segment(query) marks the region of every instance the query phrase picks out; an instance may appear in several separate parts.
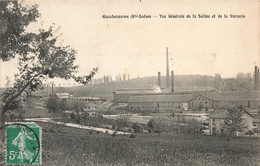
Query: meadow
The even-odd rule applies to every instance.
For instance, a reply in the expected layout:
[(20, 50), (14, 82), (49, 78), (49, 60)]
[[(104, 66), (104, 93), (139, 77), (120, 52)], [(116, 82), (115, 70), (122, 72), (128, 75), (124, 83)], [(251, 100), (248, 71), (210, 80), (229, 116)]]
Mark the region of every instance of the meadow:
[(126, 135), (120, 135), (112, 136), (107, 134), (79, 129), (72, 129), (69, 127), (58, 125), (55, 133), (51, 128), (56, 127), (52, 124), (44, 123), (38, 123), (43, 129), (42, 143), (43, 155), (43, 165), (127, 165), (209, 165), (235, 165), (233, 166), (259, 165), (260, 161), (260, 138), (236, 138), (235, 140), (212, 136), (199, 136), (195, 138), (190, 135), (183, 133), (174, 133), (172, 132), (159, 134), (153, 133), (148, 133), (136, 134), (134, 139)]

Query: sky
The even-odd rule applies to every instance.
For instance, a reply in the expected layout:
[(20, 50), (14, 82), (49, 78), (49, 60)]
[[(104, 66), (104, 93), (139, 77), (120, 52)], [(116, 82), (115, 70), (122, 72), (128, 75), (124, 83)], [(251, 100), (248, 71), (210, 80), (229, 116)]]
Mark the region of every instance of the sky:
[[(153, 0), (149, 1), (145, 0), (139, 1), (135, 0), (121, 1), (117, 0), (97, 1), (92, 0), (86, 1), (74, 1), (70, 0), (56, 1), (31, 0), (26, 2), (27, 5), (38, 4), (41, 17), (37, 23), (32, 24), (28, 27), (28, 31), (35, 31), (40, 28), (46, 28), (54, 23), (57, 27), (60, 26), (60, 31), (63, 35), (60, 39), (67, 45), (69, 45), (78, 51), (76, 62), (79, 67), (79, 75), (84, 74), (88, 74), (93, 67), (99, 67), (99, 72), (95, 77), (103, 77), (103, 75), (111, 75), (114, 77), (119, 74), (125, 73), (129, 73), (131, 78), (147, 76), (156, 76), (159, 70), (164, 76), (166, 73), (166, 47), (168, 47), (170, 70), (174, 70), (176, 75), (196, 74), (205, 75), (213, 75), (218, 72), (224, 77), (235, 77), (236, 73), (241, 72), (253, 72), (255, 65), (260, 65), (259, 6), (259, 2), (255, 1), (234, 1), (230, 2), (218, 1), (169, 1), (171, 0), (157, 1)], [(17, 70), (17, 63), (14, 59), (13, 61), (1, 63), (0, 74), (0, 86), (3, 86), (6, 76), (12, 77)], [(200, 14), (213, 15), (226, 14), (229, 18), (168, 18), (169, 14), (175, 15)], [(151, 15), (153, 18), (105, 19), (101, 17), (104, 15), (127, 15), (131, 16), (133, 14)], [(229, 14), (238, 15), (244, 15), (246, 18), (231, 18)], [(167, 18), (160, 18), (159, 14), (166, 15)]]

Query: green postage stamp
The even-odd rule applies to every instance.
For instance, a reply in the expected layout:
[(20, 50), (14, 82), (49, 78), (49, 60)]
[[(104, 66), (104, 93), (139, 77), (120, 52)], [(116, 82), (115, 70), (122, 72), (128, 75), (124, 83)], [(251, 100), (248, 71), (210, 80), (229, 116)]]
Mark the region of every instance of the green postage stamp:
[(8, 123), (6, 126), (6, 164), (41, 164), (41, 127), (34, 123), (29, 122), (31, 123)]

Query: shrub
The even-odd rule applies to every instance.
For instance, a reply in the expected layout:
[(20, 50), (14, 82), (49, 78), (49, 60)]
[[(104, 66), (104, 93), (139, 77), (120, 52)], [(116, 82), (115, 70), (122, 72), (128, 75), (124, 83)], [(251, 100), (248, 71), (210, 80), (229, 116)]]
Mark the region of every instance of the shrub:
[(134, 123), (132, 127), (135, 133), (142, 133), (143, 132), (143, 128), (141, 124), (137, 123)]
[(116, 132), (114, 132), (111, 136), (111, 137), (115, 137), (116, 136)]
[(155, 118), (151, 119), (147, 124), (148, 130), (150, 132), (160, 133), (159, 134), (164, 131), (169, 131), (171, 126), (169, 123), (168, 119), (162, 118)]
[(254, 133), (254, 131), (250, 130), (249, 130), (244, 134), (249, 135), (250, 135), (250, 138)]
[(70, 116), (73, 121), (76, 117), (75, 113), (73, 111), (70, 115)]
[(133, 134), (131, 134), (129, 138), (134, 138), (137, 137)]

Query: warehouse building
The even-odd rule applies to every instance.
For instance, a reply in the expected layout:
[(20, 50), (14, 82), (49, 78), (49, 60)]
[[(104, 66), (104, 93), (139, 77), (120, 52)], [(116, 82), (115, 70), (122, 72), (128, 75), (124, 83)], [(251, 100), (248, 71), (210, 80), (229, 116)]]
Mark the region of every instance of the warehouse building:
[(155, 88), (137, 88), (125, 89), (121, 89), (117, 90), (114, 92), (113, 93), (113, 101), (116, 103), (128, 103), (128, 101), (130, 97), (131, 96), (136, 95), (149, 94), (160, 93), (161, 91), (162, 90), (158, 87), (153, 87)]
[(128, 103), (128, 108), (136, 110), (140, 109), (143, 110), (157, 110), (155, 109), (173, 110), (180, 109), (185, 110), (190, 109), (194, 110), (210, 108), (215, 109), (231, 107), (243, 105), (246, 108), (258, 108), (260, 105), (260, 92), (256, 91), (249, 92), (245, 91), (240, 92), (205, 92), (198, 95), (194, 94), (169, 94), (171, 93), (165, 94), (158, 94), (136, 95), (130, 96)]

